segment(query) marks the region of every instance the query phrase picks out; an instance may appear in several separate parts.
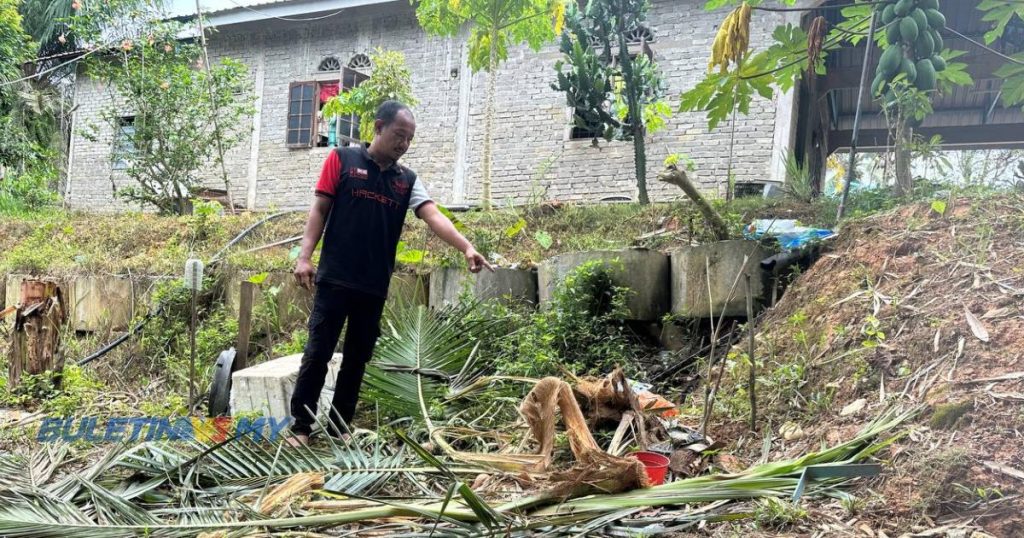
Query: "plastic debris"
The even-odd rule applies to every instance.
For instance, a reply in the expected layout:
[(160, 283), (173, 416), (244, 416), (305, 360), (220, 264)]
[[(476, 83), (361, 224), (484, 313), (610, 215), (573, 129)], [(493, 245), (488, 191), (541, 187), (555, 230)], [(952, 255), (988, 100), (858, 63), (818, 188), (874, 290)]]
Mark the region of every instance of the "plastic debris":
[(831, 230), (800, 226), (798, 221), (790, 219), (756, 219), (744, 229), (744, 236), (749, 239), (760, 239), (764, 237), (775, 237), (783, 250), (790, 250), (801, 248), (809, 244), (834, 236), (836, 234)]

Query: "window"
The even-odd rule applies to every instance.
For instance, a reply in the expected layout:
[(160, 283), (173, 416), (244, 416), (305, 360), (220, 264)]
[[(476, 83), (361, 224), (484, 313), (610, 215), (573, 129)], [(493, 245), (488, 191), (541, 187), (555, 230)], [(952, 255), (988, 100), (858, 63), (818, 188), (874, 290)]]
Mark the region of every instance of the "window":
[[(336, 146), (340, 143), (359, 142), (359, 117), (355, 115), (329, 119), (323, 116), (322, 110), (325, 103), (340, 92), (352, 89), (368, 79), (368, 75), (346, 67), (339, 67), (338, 79), (328, 79), (291, 83), (289, 90), (289, 105), (287, 123), (286, 146), (294, 148)], [(329, 58), (320, 63), (322, 67), (327, 60), (333, 58)]]
[(313, 118), (316, 82), (302, 82), (289, 84), (289, 106), (287, 120), (287, 129), (286, 142), (289, 147), (308, 147), (311, 143), (314, 129)]
[(360, 53), (353, 56), (348, 63), (348, 67), (357, 70), (367, 70), (372, 68), (372, 63), (369, 57), (365, 54)]
[(342, 68), (340, 62), (336, 57), (330, 56), (323, 59), (320, 63), (318, 67), (318, 71), (323, 72), (327, 72), (338, 71)]
[(118, 128), (114, 135), (113, 149), (112, 154), (113, 162), (112, 166), (114, 170), (125, 170), (129, 165), (136, 152), (133, 138), (135, 134), (134, 116), (125, 116), (120, 118)]

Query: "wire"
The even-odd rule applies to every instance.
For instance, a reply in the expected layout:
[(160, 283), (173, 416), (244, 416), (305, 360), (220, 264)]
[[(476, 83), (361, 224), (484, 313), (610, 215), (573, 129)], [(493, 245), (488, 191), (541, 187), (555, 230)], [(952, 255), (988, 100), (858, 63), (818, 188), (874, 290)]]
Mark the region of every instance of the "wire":
[(3, 87), (15, 84), (28, 80), (41, 77), (46, 74), (81, 60), (90, 55), (106, 48), (107, 47), (98, 47), (90, 51), (89, 51), (82, 55), (66, 62), (57, 65), (36, 73), (14, 80), (0, 83), (0, 87)]
[(322, 16), (305, 18), (283, 17), (275, 16), (254, 8), (241, 4), (234, 0), (228, 0), (233, 4), (238, 7), (264, 16), (266, 17), (289, 22), (306, 22), (317, 21), (329, 18), (335, 16), (343, 12), (348, 8), (344, 8), (332, 13)]
[(943, 28), (953, 34), (987, 51), (1003, 58), (1008, 61), (1018, 65), (1024, 65), (1024, 61), (1019, 60), (998, 51), (961, 33), (947, 26)]
[(824, 5), (815, 7), (797, 8), (775, 8), (756, 6), (751, 8), (751, 10), (773, 12), (799, 12), (814, 11), (834, 9), (839, 9), (849, 7), (875, 5), (889, 3), (885, 0), (879, 0), (881, 1), (863, 2), (834, 5)]

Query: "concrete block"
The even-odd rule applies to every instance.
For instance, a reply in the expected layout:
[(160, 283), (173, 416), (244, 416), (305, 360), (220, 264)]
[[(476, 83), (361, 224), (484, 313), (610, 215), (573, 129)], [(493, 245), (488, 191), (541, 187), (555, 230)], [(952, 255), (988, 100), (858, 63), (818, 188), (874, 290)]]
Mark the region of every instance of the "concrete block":
[(460, 295), (466, 291), (471, 292), (476, 299), (482, 301), (498, 300), (512, 302), (524, 301), (533, 304), (537, 304), (537, 275), (533, 270), (521, 269), (498, 268), (492, 273), (486, 270), (473, 274), (461, 268), (445, 268), (436, 270), (430, 274), (429, 297), (429, 306), (436, 308), (458, 304)]
[(670, 302), (669, 281), (669, 264), (668, 257), (660, 252), (644, 249), (623, 249), (625, 250), (579, 252), (562, 254), (548, 259), (538, 266), (538, 290), (541, 307), (550, 303), (557, 284), (573, 269), (587, 262), (596, 260), (606, 262), (612, 273), (613, 279), (616, 285), (629, 288), (631, 292), (627, 300), (627, 305), (630, 311), (630, 319), (643, 321), (658, 320), (669, 311)]
[[(295, 387), (302, 357), (301, 353), (271, 360), (233, 373), (229, 401), (231, 413), (236, 416), (245, 413), (254, 413), (264, 416), (279, 418), (290, 417), (290, 399)], [(336, 353), (329, 363), (325, 383), (318, 402), (317, 416), (323, 419), (327, 419), (342, 358), (341, 353)]]
[[(703, 245), (684, 247), (670, 251), (672, 313), (683, 317), (702, 318), (724, 316), (746, 316), (746, 286), (745, 277), (737, 275), (749, 274), (756, 309), (764, 296), (764, 282), (759, 262), (769, 255), (756, 241), (732, 240)], [(744, 267), (744, 256), (749, 259)], [(710, 278), (710, 301), (709, 296), (709, 274)]]

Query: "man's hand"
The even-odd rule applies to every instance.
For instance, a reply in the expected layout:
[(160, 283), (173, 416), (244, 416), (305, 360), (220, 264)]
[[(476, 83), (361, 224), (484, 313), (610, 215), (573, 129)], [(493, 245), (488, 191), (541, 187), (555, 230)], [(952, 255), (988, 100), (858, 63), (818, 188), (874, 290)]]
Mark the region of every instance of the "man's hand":
[(312, 290), (316, 271), (315, 268), (309, 259), (305, 259), (300, 257), (294, 271), (294, 275), (299, 285), (308, 290)]
[(471, 246), (469, 246), (464, 253), (470, 272), (477, 273), (486, 267), (489, 271), (494, 272), (494, 267), (479, 253)]

